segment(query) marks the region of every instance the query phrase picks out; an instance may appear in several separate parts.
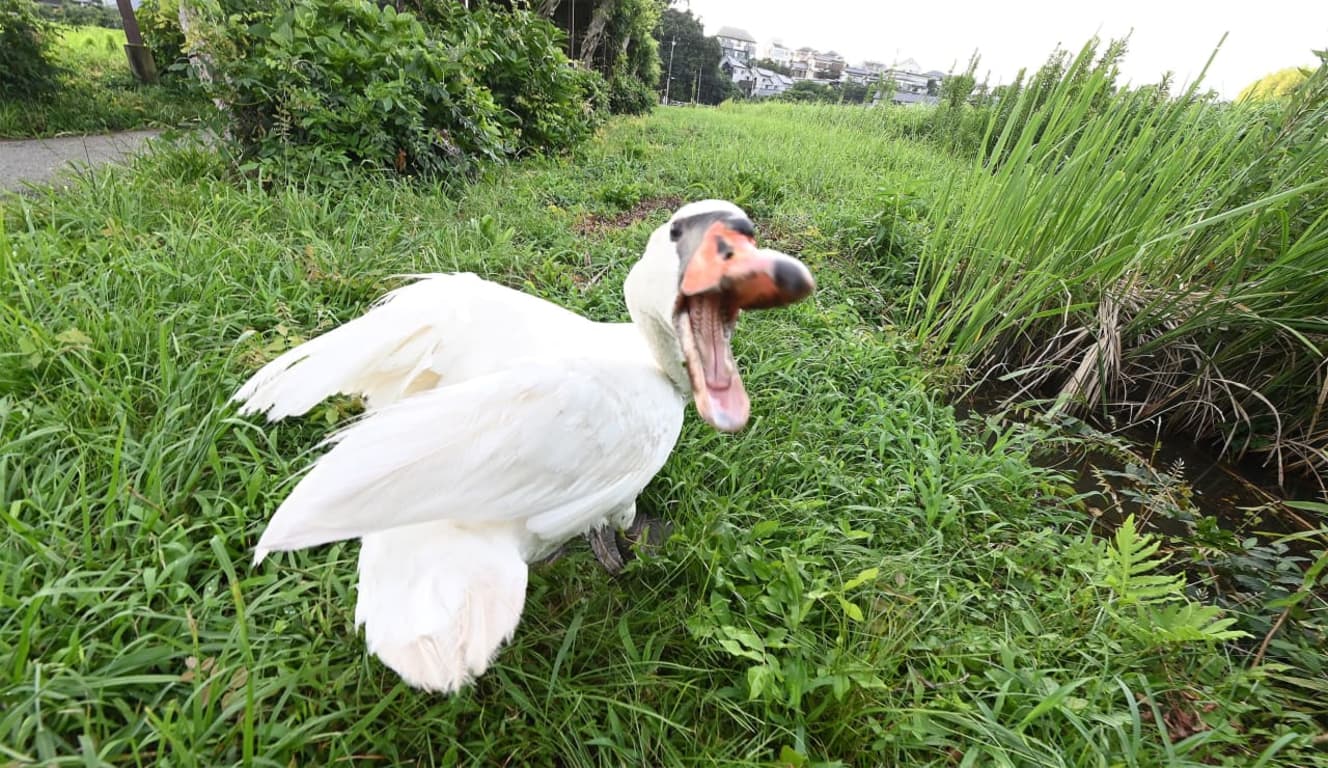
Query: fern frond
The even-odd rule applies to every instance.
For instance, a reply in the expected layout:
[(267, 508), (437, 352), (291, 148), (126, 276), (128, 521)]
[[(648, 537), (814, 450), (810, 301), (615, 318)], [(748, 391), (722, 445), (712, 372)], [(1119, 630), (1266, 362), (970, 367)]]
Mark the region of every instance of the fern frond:
[(1220, 609), (1214, 606), (1187, 603), (1185, 604), (1151, 608), (1142, 612), (1130, 628), (1136, 636), (1153, 644), (1178, 644), (1192, 642), (1219, 642), (1249, 637), (1247, 632), (1229, 629), (1237, 622), (1235, 618), (1222, 618)]
[(1184, 580), (1181, 575), (1152, 574), (1170, 559), (1170, 555), (1156, 556), (1161, 544), (1157, 537), (1146, 533), (1139, 533), (1135, 525), (1134, 516), (1130, 515), (1119, 526), (1112, 542), (1106, 549), (1104, 567), (1104, 583), (1115, 594), (1116, 600), (1121, 606), (1159, 604), (1183, 598)]

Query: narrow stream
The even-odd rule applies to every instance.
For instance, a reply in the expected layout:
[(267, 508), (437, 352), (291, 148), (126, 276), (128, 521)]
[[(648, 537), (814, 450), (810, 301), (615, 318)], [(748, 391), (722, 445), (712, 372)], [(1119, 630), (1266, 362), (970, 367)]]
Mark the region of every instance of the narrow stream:
[[(1188, 537), (1197, 518), (1212, 517), (1221, 528), (1240, 536), (1268, 538), (1323, 529), (1328, 521), (1286, 506), (1285, 501), (1328, 501), (1311, 477), (1287, 476), (1285, 487), (1278, 487), (1276, 472), (1251, 459), (1235, 463), (1219, 458), (1213, 449), (1192, 443), (1180, 436), (1138, 426), (1105, 434), (1084, 426), (1084, 440), (1052, 440), (1034, 458), (1038, 465), (1065, 473), (1094, 515), (1100, 518), (1106, 534), (1130, 513), (1146, 526), (1171, 537)], [(954, 403), (958, 414), (995, 414), (1006, 393), (981, 390)]]

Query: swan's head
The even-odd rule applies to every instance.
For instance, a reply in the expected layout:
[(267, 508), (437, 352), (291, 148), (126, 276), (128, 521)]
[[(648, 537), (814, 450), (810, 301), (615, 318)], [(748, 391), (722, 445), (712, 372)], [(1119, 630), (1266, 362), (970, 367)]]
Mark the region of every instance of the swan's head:
[(776, 251), (756, 247), (754, 224), (742, 209), (727, 201), (707, 200), (685, 205), (652, 234), (643, 258), (633, 268), (624, 288), (631, 317), (651, 339), (659, 361), (680, 386), (689, 388), (701, 418), (719, 430), (733, 432), (743, 429), (750, 415), (750, 404), (731, 351), (731, 338), (740, 311), (778, 307), (801, 300), (813, 291), (815, 284), (811, 273), (799, 260)]

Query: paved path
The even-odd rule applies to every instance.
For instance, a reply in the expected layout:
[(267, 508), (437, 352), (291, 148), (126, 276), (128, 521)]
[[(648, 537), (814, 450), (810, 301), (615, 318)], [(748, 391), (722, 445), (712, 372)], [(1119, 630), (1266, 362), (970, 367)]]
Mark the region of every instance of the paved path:
[(0, 190), (22, 190), (25, 183), (40, 183), (49, 181), (60, 171), (67, 168), (71, 163), (82, 166), (95, 165), (118, 160), (140, 148), (146, 140), (161, 133), (151, 129), (110, 134), (12, 141), (0, 141)]

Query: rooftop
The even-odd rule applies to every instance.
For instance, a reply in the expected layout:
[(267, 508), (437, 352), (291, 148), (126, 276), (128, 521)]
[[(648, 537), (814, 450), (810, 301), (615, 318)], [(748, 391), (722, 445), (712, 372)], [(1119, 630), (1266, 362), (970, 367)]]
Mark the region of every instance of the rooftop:
[(747, 42), (755, 43), (756, 39), (744, 30), (739, 28), (728, 26), (722, 26), (716, 34), (717, 37), (722, 37)]

